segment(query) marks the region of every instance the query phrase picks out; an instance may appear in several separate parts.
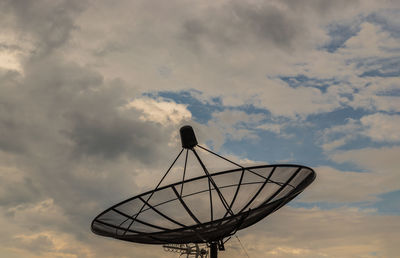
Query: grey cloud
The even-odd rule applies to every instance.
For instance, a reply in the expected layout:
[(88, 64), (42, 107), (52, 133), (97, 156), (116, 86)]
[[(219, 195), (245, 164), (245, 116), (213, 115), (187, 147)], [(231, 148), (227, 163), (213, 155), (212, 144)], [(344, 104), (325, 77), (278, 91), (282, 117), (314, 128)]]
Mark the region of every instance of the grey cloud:
[[(89, 225), (94, 216), (112, 203), (131, 196), (139, 190), (133, 179), (140, 168), (153, 169), (166, 166), (163, 161), (171, 158), (168, 145), (171, 129), (148, 122), (141, 121), (139, 117), (140, 113), (134, 110), (119, 110), (132, 96), (122, 89), (126, 87), (121, 81), (105, 81), (96, 73), (87, 68), (71, 63), (66, 63), (57, 58), (44, 59), (31, 61), (25, 67), (26, 77), (21, 77), (4, 74), (2, 79), (9, 83), (0, 88), (0, 104), (4, 108), (0, 109), (0, 153), (7, 153), (16, 159), (10, 165), (21, 169), (20, 179), (14, 180), (10, 177), (2, 178), (0, 186), (8, 194), (2, 194), (0, 200), (0, 211), (7, 211), (9, 222), (29, 227), (26, 234), (47, 230), (65, 232), (85, 242), (90, 234)], [(34, 211), (37, 203), (41, 200), (49, 198), (54, 201), (54, 205), (61, 211), (53, 216), (65, 216), (61, 221), (56, 218), (35, 220), (23, 209), (15, 209), (10, 213), (9, 209), (14, 206), (27, 207)], [(36, 247), (29, 242), (26, 247), (19, 243), (20, 248), (26, 248), (33, 252), (41, 252), (40, 247)]]
[[(333, 256), (342, 257), (356, 257), (369, 256), (368, 253), (376, 252), (378, 255), (385, 257), (396, 257), (397, 253), (396, 249), (398, 245), (394, 239), (398, 236), (399, 232), (398, 216), (394, 216), (378, 214), (367, 210), (360, 210), (352, 208), (344, 208), (323, 210), (316, 208), (310, 209), (285, 207), (280, 210), (259, 223), (257, 227), (253, 227), (251, 232), (244, 230), (240, 235), (242, 240), (252, 257), (264, 257), (267, 253), (274, 257), (329, 257)], [(284, 252), (286, 248), (296, 252)]]
[[(22, 178), (18, 179), (14, 179), (12, 174), (6, 174), (5, 173), (4, 168), (0, 168), (0, 180), (1, 178), (0, 187), (0, 206), (4, 206), (6, 207), (13, 206), (25, 203), (33, 202), (38, 200), (41, 198), (41, 194), (39, 188), (32, 179), (26, 176)], [(16, 184), (19, 187), (15, 187)], [(4, 173), (6, 176), (3, 177)]]
[(3, 0), (0, 4), (3, 15), (7, 13), (7, 17), (11, 17), (11, 23), (13, 27), (19, 31), (20, 36), (26, 39), (26, 35), (30, 35), (37, 43), (37, 53), (41, 55), (45, 54), (59, 47), (68, 41), (72, 30), (77, 29), (74, 20), (76, 17), (86, 6), (85, 1), (45, 1)]
[(234, 9), (237, 16), (244, 26), (244, 30), (253, 34), (262, 39), (269, 40), (278, 46), (290, 46), (295, 43), (293, 41), (301, 34), (305, 32), (305, 29), (302, 23), (298, 21), (293, 17), (291, 17), (276, 7), (265, 5), (260, 8), (253, 6), (249, 6), (242, 4), (244, 5), (236, 5)]
[(193, 45), (197, 50), (201, 50), (204, 45), (211, 45), (215, 47), (221, 52), (231, 47), (252, 48), (265, 48), (279, 49), (286, 51), (290, 51), (302, 48), (307, 40), (313, 36), (313, 30), (320, 26), (326, 26), (328, 21), (340, 12), (345, 12), (353, 8), (358, 6), (359, 1), (331, 1), (327, 0), (321, 1), (311, 1), (307, 0), (301, 1), (285, 0), (287, 1), (264, 1), (256, 4), (243, 1), (229, 1), (216, 7), (210, 7), (203, 9), (202, 13), (186, 19), (183, 24), (181, 38), (185, 41)]
[(288, 8), (301, 13), (306, 12), (310, 12), (318, 15), (322, 17), (327, 15), (331, 15), (333, 11), (334, 12), (339, 10), (343, 10), (350, 7), (355, 7), (359, 6), (360, 0), (339, 0), (335, 1), (325, 0), (285, 0), (281, 2), (283, 2)]
[(23, 49), (19, 46), (15, 44), (9, 44), (0, 42), (0, 50), (16, 51), (19, 51)]
[(398, 9), (394, 8), (393, 9), (389, 9), (378, 12), (373, 13), (366, 17), (366, 21), (380, 25), (382, 29), (389, 32), (393, 37), (400, 38), (400, 23), (396, 17), (398, 17)]
[[(43, 254), (48, 250), (54, 250), (50, 242), (52, 238), (39, 234), (45, 231), (54, 232), (54, 237), (64, 234), (94, 252), (93, 256), (100, 257), (131, 256), (133, 248), (127, 245), (92, 235), (89, 228), (91, 219), (105, 208), (137, 193), (143, 188), (144, 180), (159, 180), (151, 177), (143, 179), (136, 176), (161, 175), (175, 154), (175, 148), (168, 146), (174, 128), (140, 120), (140, 112), (120, 109), (137, 94), (131, 85), (140, 84), (145, 88), (148, 81), (141, 79), (129, 81), (103, 79), (102, 75), (89, 67), (85, 60), (80, 64), (64, 61), (74, 46), (68, 49), (62, 48), (71, 38), (79, 28), (77, 17), (88, 6), (80, 1), (1, 1), (0, 7), (4, 14), (0, 20), (5, 27), (31, 39), (35, 52), (22, 62), (23, 75), (13, 71), (0, 70), (0, 166), (19, 168), (18, 178), (6, 176), (1, 177), (0, 188), (8, 193), (0, 196), (0, 219), (2, 229), (7, 228), (10, 235), (0, 237), (15, 240), (14, 248), (25, 249), (32, 253)], [(135, 59), (133, 63), (123, 63), (127, 68), (131, 64), (142, 66), (144, 60), (158, 68), (160, 64), (151, 59), (150, 51), (155, 55), (163, 55), (155, 49), (166, 42), (167, 46), (182, 46), (167, 37), (176, 33), (160, 25), (169, 24), (166, 19), (186, 21), (181, 29), (183, 41), (199, 46), (206, 41), (221, 49), (232, 47), (266, 47), (273, 45), (283, 49), (291, 49), (307, 35), (308, 29), (302, 21), (303, 16), (295, 17), (265, 3), (258, 7), (239, 2), (219, 8), (203, 10), (196, 16), (181, 14), (191, 9), (190, 14), (199, 12), (189, 5), (175, 17), (171, 16), (178, 6), (168, 9), (160, 19), (154, 19), (156, 12), (151, 12), (154, 4), (149, 2), (147, 12), (137, 6), (135, 11), (144, 13), (150, 23), (140, 24), (140, 33), (132, 36), (136, 41), (118, 43), (125, 31), (115, 34), (115, 44), (98, 44), (105, 47), (96, 53), (106, 59), (107, 54), (129, 45), (148, 47), (150, 52), (144, 52), (143, 56), (127, 55), (123, 57)], [(155, 251), (153, 247), (134, 245), (134, 250), (141, 257), (166, 257), (161, 248)], [(82, 40), (88, 45), (78, 47), (82, 52), (91, 51), (89, 45), (93, 43), (85, 40), (95, 36), (90, 35)], [(210, 128), (199, 128), (199, 138), (208, 139)], [(102, 24), (92, 20), (90, 12), (83, 22), (93, 21), (95, 27)], [(169, 87), (150, 80), (149, 87)], [(66, 253), (84, 257), (80, 250), (71, 250)], [(16, 235), (34, 236), (24, 242), (22, 238), (16, 239)], [(0, 47), (18, 50), (15, 46), (5, 44)], [(103, 6), (102, 12), (109, 14), (108, 9)], [(122, 11), (120, 7), (113, 11), (118, 14)], [(303, 229), (296, 230), (302, 238)], [(196, 70), (201, 76), (205, 71)], [(165, 12), (162, 7), (157, 12)], [(12, 157), (7, 162), (5, 156)], [(105, 32), (101, 26), (98, 31)], [(98, 17), (103, 18), (101, 11)], [(123, 59), (109, 61), (118, 62)], [(129, 27), (122, 23), (123, 28)], [(160, 40), (165, 36), (165, 42)]]
[(121, 43), (112, 41), (104, 44), (105, 45), (98, 49), (94, 49), (93, 54), (96, 56), (100, 57), (104, 57), (111, 53), (122, 52), (127, 49), (129, 48)]
[(30, 239), (26, 239), (19, 237), (15, 237), (12, 244), (13, 246), (27, 250), (36, 254), (37, 255), (43, 254), (44, 252), (48, 252), (55, 251), (56, 247), (54, 243), (48, 236), (44, 235), (40, 235)]
[(17, 120), (18, 115), (18, 100), (19, 98), (17, 93), (18, 91), (18, 83), (21, 78), (20, 74), (14, 71), (10, 72), (5, 71), (0, 74), (0, 81), (2, 85), (0, 88), (0, 150), (10, 151), (15, 152), (19, 152), (23, 151), (23, 144), (20, 137), (14, 137), (17, 132), (21, 136), (24, 132), (24, 119)]
[[(136, 193), (138, 188), (134, 178), (140, 168), (158, 169), (165, 160), (171, 159), (168, 145), (172, 129), (140, 120), (138, 111), (120, 109), (135, 96), (135, 91), (128, 89), (127, 84), (119, 79), (105, 81), (100, 74), (87, 67), (71, 62), (66, 62), (61, 54), (54, 51), (68, 41), (70, 31), (74, 29), (74, 6), (63, 2), (64, 7), (54, 4), (55, 11), (40, 1), (30, 10), (20, 10), (27, 7), (20, 3), (6, 2), (7, 6), (19, 20), (22, 25), (17, 31), (22, 34), (27, 31), (38, 41), (35, 47), (42, 53), (29, 56), (23, 63), (23, 75), (15, 71), (0, 70), (0, 163), (7, 156), (12, 156), (12, 161), (6, 166), (19, 168), (20, 173), (17, 178), (5, 176), (1, 178), (0, 216), (6, 216), (7, 222), (25, 228), (26, 232), (15, 231), (14, 234), (34, 234), (45, 231), (65, 232), (73, 238), (87, 243), (90, 233), (89, 227), (91, 219), (99, 212), (110, 204)], [(20, 249), (27, 249), (31, 252), (40, 253), (44, 251), (36, 244), (45, 243), (44, 237), (16, 243)], [(45, 214), (33, 215), (40, 206), (41, 200), (52, 200), (58, 211), (54, 214), (45, 209)], [(47, 31), (36, 26), (46, 26), (47, 21), (51, 24)], [(66, 14), (56, 14), (63, 8), (67, 8)], [(22, 24), (30, 19), (32, 24)]]
[(193, 43), (197, 46), (201, 46), (203, 40), (208, 41), (222, 48), (234, 46), (249, 47), (254, 46), (254, 44), (272, 44), (280, 48), (287, 49), (293, 46), (296, 40), (303, 35), (307, 33), (302, 21), (290, 16), (282, 10), (265, 2), (259, 6), (249, 4), (241, 2), (235, 2), (223, 6), (218, 9), (207, 9), (201, 18), (192, 18), (183, 23), (183, 31), (181, 36), (185, 40)]
[[(45, 58), (29, 62), (29, 67), (25, 67), (26, 76), (17, 78), (13, 84), (8, 78), (9, 85), (0, 89), (0, 101), (2, 108), (0, 112), (0, 149), (27, 157), (33, 156), (39, 153), (52, 156), (65, 155), (63, 162), (68, 163), (69, 159), (86, 156), (104, 159), (114, 159), (120, 156), (126, 156), (133, 160), (140, 162), (156, 164), (158, 159), (152, 159), (164, 155), (163, 148), (168, 144), (170, 131), (164, 130), (155, 124), (143, 122), (139, 118), (140, 113), (134, 110), (124, 111), (119, 109), (131, 99), (128, 94), (135, 94), (125, 90), (124, 82), (115, 81), (105, 82), (100, 75), (86, 68), (73, 63), (65, 63), (57, 58)], [(6, 77), (15, 78), (7, 74), (2, 77), (5, 81)]]
[(40, 144), (44, 141), (53, 142), (52, 136), (57, 136), (55, 130), (58, 125), (60, 115), (68, 109), (75, 106), (70, 104), (79, 97), (79, 92), (94, 84), (99, 83), (98, 75), (94, 75), (90, 70), (84, 71), (78, 66), (71, 64), (66, 64), (60, 65), (58, 59), (46, 59), (41, 61), (29, 62), (25, 69), (25, 76), (23, 77), (16, 73), (12, 74), (6, 73), (1, 77), (1, 81), (7, 81), (0, 89), (0, 101), (2, 109), (0, 109), (0, 129), (1, 127), (0, 149), (17, 152), (23, 152), (36, 151), (31, 148), (34, 143)]
[[(34, 91), (31, 95), (41, 102), (43, 106), (42, 112), (51, 117), (59, 119), (58, 124), (53, 122), (49, 126), (55, 125), (53, 132), (59, 137), (65, 136), (74, 142), (74, 154), (83, 155), (98, 155), (102, 158), (111, 159), (123, 154), (144, 162), (150, 162), (153, 156), (160, 155), (156, 152), (159, 146), (166, 143), (168, 138), (157, 126), (150, 123), (145, 123), (138, 119), (140, 113), (133, 111), (121, 111), (120, 109), (129, 99), (126, 94), (129, 94), (124, 83), (120, 81), (105, 82), (101, 76), (93, 71), (72, 63), (64, 64), (57, 60), (52, 60), (48, 62), (41, 62), (39, 68), (35, 68), (28, 78), (35, 84)], [(154, 144), (159, 141), (159, 145)]]
[(90, 155), (99, 155), (104, 158), (114, 158), (124, 153), (130, 156), (140, 157), (142, 161), (151, 162), (154, 156), (158, 155), (154, 152), (158, 144), (166, 144), (165, 140), (155, 126), (149, 125), (133, 120), (125, 119), (117, 116), (99, 115), (94, 118), (78, 113), (74, 113), (67, 117), (72, 121), (73, 127), (67, 134), (76, 144), (76, 151)]
[[(104, 82), (100, 75), (90, 70), (73, 63), (64, 63), (56, 58), (45, 58), (40, 60), (30, 61), (25, 70), (27, 76), (18, 78), (18, 83), (1, 88), (0, 104), (2, 108), (0, 112), (0, 149), (17, 153), (24, 152), (35, 152), (37, 148), (42, 148), (44, 144), (59, 143), (69, 139), (75, 143), (74, 153), (81, 155), (99, 155), (104, 158), (114, 158), (120, 155), (125, 154), (138, 160), (150, 162), (153, 156), (159, 156), (158, 147), (167, 144), (168, 138), (157, 125), (138, 120), (139, 113), (131, 110), (124, 112), (117, 110), (128, 101), (123, 83), (118, 81)], [(1, 79), (10, 82), (13, 78), (17, 78), (17, 74), (5, 73)]]

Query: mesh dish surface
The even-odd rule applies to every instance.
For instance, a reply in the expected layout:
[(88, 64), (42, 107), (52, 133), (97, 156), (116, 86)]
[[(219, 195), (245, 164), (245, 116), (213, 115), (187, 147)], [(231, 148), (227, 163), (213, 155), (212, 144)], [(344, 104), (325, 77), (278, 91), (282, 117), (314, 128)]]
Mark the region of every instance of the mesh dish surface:
[[(91, 229), (96, 234), (132, 242), (151, 244), (159, 244), (174, 243), (178, 244), (191, 243), (208, 243), (226, 238), (239, 230), (250, 226), (277, 210), (301, 193), (316, 177), (315, 173), (311, 168), (299, 165), (279, 164), (248, 167), (224, 171), (210, 174), (211, 179), (206, 175), (171, 184), (133, 197), (114, 205), (97, 216), (92, 222)], [(210, 181), (214, 182), (217, 188)]]

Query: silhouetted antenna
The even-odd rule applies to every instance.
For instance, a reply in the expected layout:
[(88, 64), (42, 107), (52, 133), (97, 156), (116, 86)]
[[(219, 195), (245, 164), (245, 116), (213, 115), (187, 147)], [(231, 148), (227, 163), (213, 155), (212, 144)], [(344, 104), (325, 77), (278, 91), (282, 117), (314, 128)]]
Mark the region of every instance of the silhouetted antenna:
[(181, 255), (186, 255), (186, 257), (205, 258), (207, 258), (209, 253), (207, 249), (206, 250), (207, 246), (203, 244), (199, 244), (195, 243), (197, 244), (167, 244), (163, 245), (164, 250), (168, 252), (172, 252), (177, 253)]
[[(166, 250), (197, 257), (206, 257), (209, 253), (211, 258), (216, 258), (219, 251), (225, 250), (224, 243), (239, 230), (249, 227), (277, 210), (301, 193), (315, 179), (316, 175), (312, 169), (301, 165), (283, 164), (252, 166), (243, 166), (224, 157), (198, 144), (192, 126), (183, 126), (180, 130), (182, 149), (167, 170), (154, 190), (143, 193), (116, 204), (98, 215), (92, 222), (91, 229), (95, 234), (127, 241), (148, 244), (160, 244)], [(207, 160), (213, 157), (235, 166), (233, 169), (211, 172), (209, 165), (201, 157), (197, 149), (208, 155)], [(182, 170), (182, 181), (162, 186), (162, 183), (170, 172), (177, 169)], [(185, 149), (183, 167), (175, 166)], [(196, 176), (187, 176), (194, 171), (201, 173)], [(248, 255), (239, 239), (238, 239), (247, 256)]]

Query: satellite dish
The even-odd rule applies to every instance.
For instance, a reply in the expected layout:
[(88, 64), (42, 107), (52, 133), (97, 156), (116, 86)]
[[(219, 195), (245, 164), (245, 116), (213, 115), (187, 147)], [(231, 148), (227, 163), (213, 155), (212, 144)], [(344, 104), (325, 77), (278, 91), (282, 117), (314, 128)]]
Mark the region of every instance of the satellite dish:
[[(127, 241), (146, 244), (158, 244), (169, 250), (179, 250), (180, 253), (191, 254), (196, 250), (200, 250), (198, 244), (206, 244), (210, 249), (210, 258), (216, 258), (219, 250), (224, 250), (224, 243), (239, 230), (249, 227), (277, 210), (301, 193), (304, 189), (314, 181), (316, 175), (313, 169), (302, 165), (282, 164), (251, 166), (242, 166), (199, 145), (191, 126), (183, 126), (180, 130), (182, 149), (153, 191), (143, 193), (116, 204), (98, 215), (91, 224), (91, 229), (95, 234)], [(236, 167), (225, 171), (209, 172), (208, 167), (198, 154), (199, 150), (231, 164)], [(182, 170), (183, 177), (181, 181), (163, 186), (160, 185), (174, 166), (185, 149), (186, 153)], [(189, 155), (191, 155), (202, 175), (186, 179)]]

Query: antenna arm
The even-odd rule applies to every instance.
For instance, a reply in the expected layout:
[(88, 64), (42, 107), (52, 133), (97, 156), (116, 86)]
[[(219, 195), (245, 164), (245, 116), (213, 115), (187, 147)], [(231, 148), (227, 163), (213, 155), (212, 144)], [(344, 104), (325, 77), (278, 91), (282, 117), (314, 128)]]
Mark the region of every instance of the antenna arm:
[(214, 180), (212, 178), (210, 174), (202, 161), (195, 150), (193, 148), (192, 150), (200, 164), (212, 185), (213, 185), (220, 198), (222, 203), (227, 211), (233, 216), (234, 214), (228, 204), (226, 200), (220, 191)]

